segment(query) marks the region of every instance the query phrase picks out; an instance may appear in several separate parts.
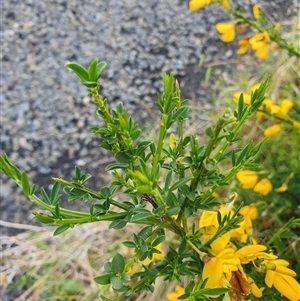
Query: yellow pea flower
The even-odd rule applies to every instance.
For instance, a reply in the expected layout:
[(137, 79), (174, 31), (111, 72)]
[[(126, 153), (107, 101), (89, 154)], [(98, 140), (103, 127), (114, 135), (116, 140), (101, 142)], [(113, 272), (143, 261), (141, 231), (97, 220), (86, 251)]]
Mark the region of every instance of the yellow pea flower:
[(227, 274), (229, 279), (232, 271), (237, 271), (239, 266), (240, 262), (239, 258), (234, 255), (235, 251), (231, 247), (223, 250), (214, 257), (210, 258), (204, 265), (202, 276), (202, 280), (208, 278), (206, 285), (206, 287), (211, 288), (218, 286), (222, 279), (223, 273)]
[(175, 291), (171, 292), (167, 294), (167, 300), (170, 301), (180, 301), (180, 300), (185, 301), (187, 301), (187, 299), (181, 299), (179, 300), (178, 297), (179, 297), (185, 293), (184, 287), (183, 289), (181, 286), (177, 285), (175, 287)]
[(191, 11), (195, 11), (201, 9), (205, 6), (211, 3), (211, 1), (209, 0), (191, 0), (189, 3), (189, 8)]
[(300, 284), (292, 277), (296, 277), (296, 273), (292, 270), (286, 267), (290, 264), (286, 260), (279, 259), (271, 261), (265, 261), (265, 265), (267, 269), (265, 280), (266, 286), (270, 287), (274, 286), (277, 291), (278, 291), (288, 299), (292, 301), (299, 301), (300, 297)]
[(286, 192), (288, 188), (288, 184), (286, 182), (284, 183), (280, 186), (280, 187), (275, 190), (280, 193)]
[(176, 138), (174, 134), (172, 132), (169, 137), (169, 147), (170, 145), (171, 149), (174, 149), (176, 146)]
[(236, 176), (241, 185), (243, 189), (251, 189), (254, 187), (258, 180), (258, 176), (256, 172), (255, 171), (247, 170), (242, 170), (237, 173)]
[(270, 38), (269, 34), (265, 31), (264, 32), (255, 34), (254, 36), (250, 38), (249, 42), (251, 45), (253, 50), (255, 50), (255, 54), (258, 58), (263, 59), (267, 59), (269, 55), (269, 46)]
[(239, 50), (238, 48), (237, 54), (241, 55), (245, 54), (248, 50), (250, 45), (249, 40), (249, 38), (242, 38), (244, 39), (240, 39), (238, 42)]
[(235, 36), (235, 24), (231, 22), (227, 22), (229, 23), (217, 23), (215, 26), (217, 31), (221, 34), (221, 38), (223, 42), (230, 42), (234, 40)]
[(268, 195), (272, 190), (273, 187), (272, 184), (269, 179), (265, 178), (261, 180), (254, 186), (253, 191), (260, 194), (264, 196)]
[(293, 127), (298, 128), (296, 129), (300, 129), (300, 122), (296, 121), (293, 121)]
[(280, 29), (281, 25), (280, 23), (276, 23), (274, 27), (274, 31), (278, 31)]
[(278, 124), (274, 124), (276, 125), (273, 125), (269, 127), (264, 130), (264, 135), (267, 137), (274, 135), (278, 133), (282, 130), (282, 126)]
[(259, 19), (260, 17), (260, 10), (258, 5), (256, 3), (253, 7), (253, 17), (254, 15), (255, 19)]
[(287, 115), (291, 109), (294, 105), (293, 101), (289, 99), (283, 99), (281, 102), (281, 106), (280, 104), (281, 110), (281, 114), (280, 112), (281, 116), (279, 117), (283, 117), (287, 116)]
[(263, 252), (267, 249), (264, 245), (255, 244), (257, 245), (248, 245), (241, 248), (235, 252), (235, 256), (237, 256), (240, 260), (242, 264), (247, 264), (258, 258), (259, 259), (272, 260), (276, 260), (277, 256)]
[(262, 293), (264, 289), (265, 288), (258, 288), (256, 284), (252, 278), (248, 276), (248, 281), (250, 285), (252, 294), (256, 297), (259, 298), (261, 298), (262, 297)]
[(230, 8), (230, 5), (228, 0), (221, 0), (221, 6), (222, 4), (223, 8), (228, 9)]

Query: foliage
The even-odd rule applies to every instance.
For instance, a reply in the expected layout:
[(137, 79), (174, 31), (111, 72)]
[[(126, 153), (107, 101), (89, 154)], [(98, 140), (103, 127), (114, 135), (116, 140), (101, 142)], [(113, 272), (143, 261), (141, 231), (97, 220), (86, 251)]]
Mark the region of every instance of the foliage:
[[(101, 138), (101, 147), (113, 153), (115, 161), (105, 168), (113, 177), (112, 184), (97, 191), (89, 187), (90, 173), (83, 174), (79, 167), (75, 166), (75, 176), (69, 180), (54, 177), (54, 184), (50, 192), (42, 188), (39, 193), (35, 193), (35, 185), (30, 182), (26, 173), (15, 166), (6, 154), (0, 155), (0, 171), (19, 185), (27, 197), (42, 210), (32, 212), (40, 222), (56, 226), (54, 237), (77, 225), (98, 222), (110, 222), (109, 228), (119, 231), (131, 224), (139, 225), (141, 229), (132, 234), (132, 238), (121, 243), (128, 249), (127, 253), (119, 250), (103, 265), (104, 273), (94, 278), (95, 282), (101, 285), (110, 285), (115, 294), (100, 295), (104, 301), (122, 300), (146, 291), (153, 292), (155, 281), (160, 277), (164, 281), (181, 282), (183, 278), (188, 279), (186, 287), (176, 286), (175, 291), (167, 295), (168, 300), (237, 300), (262, 298), (262, 300), (280, 300), (282, 295), (289, 300), (299, 300), (300, 285), (296, 280), (296, 271), (287, 267), (292, 261), (298, 270), (299, 263), (293, 254), (299, 252), (294, 246), (288, 249), (288, 243), (296, 241), (294, 230), (300, 225), (300, 208), (295, 203), (297, 188), (292, 188), (285, 206), (281, 204), (281, 194), (287, 192), (299, 178), (297, 155), (299, 149), (297, 138), (299, 104), (286, 96), (277, 102), (265, 97), (268, 86), (268, 77), (253, 87), (249, 93), (239, 92), (234, 94), (235, 106), (225, 110), (212, 127), (206, 128), (207, 143), (202, 142), (196, 134), (186, 134), (185, 123), (189, 113), (188, 100), (182, 99), (179, 84), (172, 74), (162, 73), (163, 93), (158, 95), (155, 105), (160, 115), (160, 122), (156, 140), (141, 138), (141, 129), (121, 103), (114, 109), (110, 109), (108, 100), (102, 98), (99, 92), (100, 85), (98, 81), (105, 68), (105, 63), (94, 59), (87, 69), (76, 63), (67, 63), (65, 67), (74, 72), (87, 88), (97, 107), (97, 113), (103, 122), (103, 127), (95, 126), (90, 130)], [(214, 2), (220, 2), (228, 12), (238, 18), (236, 22), (244, 22), (258, 32), (248, 40), (258, 58), (266, 58), (270, 41), (275, 42), (279, 48), (286, 50), (290, 55), (299, 56), (299, 52), (279, 35), (276, 28), (267, 27), (265, 16), (256, 5), (253, 11), (255, 21), (248, 20), (242, 13), (230, 7), (228, 1), (203, 1), (191, 0), (190, 9), (195, 10)], [(259, 210), (267, 212), (269, 216), (287, 208), (296, 211), (287, 218), (277, 215), (276, 230), (257, 236), (252, 222), (259, 217)], [(225, 43), (235, 39), (235, 23), (217, 23), (216, 28)], [(61, 204), (62, 191), (67, 196), (69, 202), (84, 201), (89, 207), (87, 212), (66, 209)], [(244, 130), (256, 117), (264, 131), (246, 140), (243, 136)], [(284, 158), (287, 136), (292, 138), (289, 144), (289, 160), (283, 164), (273, 158)], [(74, 288), (78, 285), (69, 279), (64, 285)], [(271, 149), (273, 157), (266, 154)]]

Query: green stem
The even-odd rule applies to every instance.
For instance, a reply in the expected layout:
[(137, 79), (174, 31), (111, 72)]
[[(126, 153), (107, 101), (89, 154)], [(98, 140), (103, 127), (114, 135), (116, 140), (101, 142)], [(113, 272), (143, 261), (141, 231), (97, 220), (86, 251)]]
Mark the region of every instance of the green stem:
[(106, 124), (107, 126), (109, 123), (113, 124), (113, 120), (103, 99), (99, 94), (97, 88), (91, 88), (90, 91), (95, 101), (95, 102), (98, 106), (101, 111), (101, 113)]
[[(41, 200), (35, 195), (29, 195), (28, 197), (31, 201), (33, 203), (39, 207), (43, 209), (51, 212), (55, 211), (55, 206), (49, 205), (45, 203)], [(81, 212), (67, 209), (60, 207), (60, 213), (64, 215), (76, 217), (85, 217), (90, 216), (90, 214), (85, 212)]]
[[(100, 195), (96, 192), (88, 188), (87, 187), (74, 185), (73, 183), (60, 178), (57, 178), (53, 177), (52, 179), (55, 181), (60, 183), (66, 186), (73, 187), (83, 192), (90, 194), (93, 198), (98, 199), (102, 199)], [(110, 199), (110, 203), (115, 206), (122, 209), (127, 210), (128, 210), (129, 206), (125, 204), (119, 202), (112, 199)]]
[(156, 151), (153, 159), (151, 176), (155, 188), (158, 179), (154, 179), (157, 167), (161, 158), (162, 151), (164, 143), (164, 140), (167, 132), (166, 125), (167, 116), (164, 112), (162, 115), (159, 132), (159, 137), (158, 139)]

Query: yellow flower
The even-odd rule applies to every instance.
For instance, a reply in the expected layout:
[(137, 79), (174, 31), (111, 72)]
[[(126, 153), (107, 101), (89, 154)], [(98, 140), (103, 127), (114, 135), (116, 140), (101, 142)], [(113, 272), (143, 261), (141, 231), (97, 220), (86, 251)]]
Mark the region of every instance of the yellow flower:
[(155, 248), (159, 251), (161, 252), (159, 253), (155, 253), (152, 255), (152, 259), (147, 258), (143, 263), (146, 267), (147, 266), (152, 262), (162, 260), (164, 259), (165, 255), (164, 251), (162, 249), (162, 244), (158, 244)]
[(172, 150), (173, 149), (176, 147), (176, 138), (174, 134), (172, 132), (169, 137), (169, 144)]
[(265, 263), (267, 270), (265, 280), (266, 286), (270, 287), (274, 286), (277, 291), (278, 291), (288, 299), (292, 301), (300, 301), (300, 284), (292, 277), (296, 277), (296, 273), (292, 270), (287, 267), (289, 263), (285, 260), (278, 259), (271, 261), (266, 261)]
[(263, 252), (264, 250), (265, 252), (266, 248), (264, 245), (255, 244), (257, 245), (248, 245), (241, 248), (237, 251), (235, 252), (235, 256), (237, 256), (240, 260), (242, 264), (247, 264), (252, 261), (253, 261), (258, 258), (259, 259), (273, 260), (277, 259), (277, 256)]
[(269, 34), (265, 31), (261, 33), (258, 33), (251, 38), (250, 38), (249, 42), (251, 45), (253, 50), (255, 50), (255, 54), (258, 58), (263, 59), (267, 59), (269, 54), (269, 45), (270, 39)]
[(239, 48), (237, 52), (237, 54), (242, 55), (246, 53), (247, 52), (250, 45), (249, 40), (249, 38), (243, 38), (238, 41)]
[[(249, 236), (252, 238), (253, 233), (253, 229), (252, 220), (256, 219), (258, 215), (258, 211), (256, 206), (252, 202), (252, 204), (244, 206), (243, 206), (239, 212), (244, 218), (244, 221), (240, 223), (240, 227), (243, 231), (243, 233), (239, 240), (242, 242), (246, 242)], [(230, 230), (233, 231), (235, 230)]]
[(293, 121), (293, 127), (298, 128), (296, 129), (300, 129), (300, 122), (296, 121)]
[(230, 8), (230, 4), (229, 4), (228, 0), (221, 0), (221, 6), (222, 4), (223, 8), (228, 9)]
[(278, 31), (280, 29), (281, 25), (280, 23), (276, 23), (274, 27), (274, 31)]
[(178, 301), (182, 300), (182, 301), (186, 301), (188, 299), (181, 299), (179, 300), (178, 297), (179, 297), (185, 293), (184, 287), (183, 289), (181, 286), (177, 285), (175, 287), (175, 291), (171, 292), (167, 294), (167, 300), (170, 301)]
[(279, 117), (285, 117), (289, 112), (294, 105), (293, 101), (289, 99), (283, 99), (281, 102), (281, 114), (280, 112), (281, 116)]
[(282, 193), (287, 191), (288, 187), (287, 182), (284, 183), (279, 187), (276, 189), (277, 192)]
[(264, 130), (264, 135), (267, 137), (274, 135), (280, 132), (282, 129), (281, 125), (277, 124), (276, 124), (274, 125), (273, 125), (269, 127)]
[(216, 257), (210, 258), (204, 265), (202, 276), (203, 280), (207, 278), (208, 280), (205, 287), (212, 288), (217, 287), (220, 283), (224, 272), (227, 277), (225, 278), (230, 279), (231, 277), (231, 273), (238, 270), (238, 265), (240, 264), (240, 260), (234, 255), (234, 249), (230, 248), (227, 248), (218, 253)]
[(235, 36), (235, 24), (231, 22), (227, 22), (229, 23), (217, 23), (215, 26), (217, 31), (221, 34), (221, 38), (223, 42), (230, 42), (234, 40)]
[(254, 186), (253, 191), (260, 194), (264, 196), (268, 195), (272, 190), (273, 187), (272, 184), (269, 179), (265, 178), (261, 180)]
[(256, 297), (259, 298), (260, 298), (262, 297), (262, 293), (264, 289), (265, 288), (261, 288), (259, 289), (256, 284), (252, 278), (248, 276), (248, 281), (250, 285), (252, 294)]
[(191, 11), (195, 11), (201, 9), (205, 6), (211, 3), (211, 1), (209, 0), (191, 0), (189, 3), (189, 8)]
[(257, 19), (259, 19), (260, 15), (260, 10), (257, 4), (256, 3), (253, 7), (253, 16)]
[(241, 170), (243, 171), (239, 171), (236, 176), (241, 185), (243, 189), (250, 189), (254, 187), (258, 180), (258, 176), (256, 172), (248, 170)]

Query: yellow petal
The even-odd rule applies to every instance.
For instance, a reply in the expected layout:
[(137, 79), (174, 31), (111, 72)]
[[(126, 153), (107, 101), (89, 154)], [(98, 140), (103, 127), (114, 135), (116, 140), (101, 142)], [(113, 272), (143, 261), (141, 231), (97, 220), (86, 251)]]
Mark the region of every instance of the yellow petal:
[(217, 219), (217, 213), (216, 211), (204, 210), (201, 215), (199, 222), (199, 228), (210, 227), (208, 226), (213, 226), (217, 229), (219, 225)]
[(259, 289), (254, 281), (251, 277), (248, 277), (248, 280), (250, 284), (251, 290), (252, 293), (255, 297), (260, 298), (262, 297), (262, 293), (264, 289), (265, 288), (261, 288)]
[(254, 186), (253, 191), (260, 194), (264, 196), (268, 195), (272, 190), (273, 187), (272, 184), (269, 179), (265, 178), (261, 180)]
[(267, 137), (274, 135), (280, 132), (282, 129), (281, 125), (277, 124), (274, 125), (269, 127), (264, 130), (264, 135)]
[(230, 4), (229, 4), (228, 0), (222, 0), (221, 5), (222, 3), (223, 8), (228, 9), (230, 8)]
[(283, 115), (282, 117), (285, 117), (289, 112), (294, 105), (293, 101), (289, 99), (283, 99), (281, 102), (281, 111)]
[(256, 253), (261, 252), (267, 249), (264, 245), (248, 245), (243, 247), (237, 251), (236, 250), (235, 255), (241, 258), (242, 257), (243, 257), (255, 254)]
[(266, 43), (262, 43), (257, 49), (255, 53), (256, 56), (261, 59), (267, 59), (269, 55), (269, 48), (267, 44)]
[(189, 3), (189, 8), (191, 11), (195, 11), (201, 9), (205, 6), (211, 3), (210, 2), (209, 0), (191, 0)]
[(280, 29), (281, 25), (280, 23), (276, 23), (274, 27), (274, 30), (277, 31)]
[(250, 204), (245, 206), (243, 206), (239, 212), (239, 213), (245, 217), (245, 216), (249, 216), (252, 220), (256, 219), (258, 215), (258, 211), (256, 205), (253, 203)]
[(215, 25), (216, 29), (222, 36), (223, 37), (221, 37), (224, 42), (230, 42), (234, 40), (235, 36), (235, 24), (231, 22), (227, 23), (218, 23)]
[(253, 16), (257, 19), (259, 19), (260, 15), (260, 10), (257, 4), (256, 3), (253, 7)]
[(240, 39), (238, 43), (239, 47), (238, 52), (237, 50), (237, 54), (242, 55), (246, 53), (248, 49), (250, 44), (249, 43), (249, 39), (245, 38), (244, 39)]
[(172, 148), (170, 149), (174, 149), (176, 146), (176, 139), (174, 133), (171, 133), (169, 137), (169, 146)]
[(203, 269), (202, 278), (203, 280), (207, 278), (208, 278), (208, 280), (206, 286), (206, 287), (211, 288), (213, 288), (218, 285), (218, 284), (221, 279), (223, 272), (223, 267), (222, 262), (220, 259), (216, 258), (213, 258), (205, 264)]
[(236, 176), (242, 187), (242, 188), (246, 189), (250, 189), (254, 187), (258, 180), (258, 176), (256, 172), (248, 170), (241, 170), (243, 171), (239, 171)]
[[(170, 301), (176, 301), (180, 300), (177, 298), (185, 293), (185, 289), (178, 285), (175, 285), (175, 291), (173, 292), (168, 293), (167, 296), (167, 300)], [(183, 301), (188, 300), (186, 299), (180, 299)]]
[(287, 183), (283, 183), (280, 187), (276, 189), (277, 192), (282, 193), (287, 191), (288, 187)]
[(266, 285), (270, 288), (273, 286), (274, 276), (275, 276), (275, 272), (270, 270), (267, 270), (265, 280)]
[(298, 128), (296, 129), (300, 129), (300, 122), (296, 121), (293, 121), (293, 127)]
[(285, 277), (281, 277), (280, 274), (279, 275), (275, 275), (274, 279), (273, 284), (277, 291), (278, 291), (288, 299), (292, 301), (299, 301), (300, 297), (300, 292), (297, 293), (289, 284)]

